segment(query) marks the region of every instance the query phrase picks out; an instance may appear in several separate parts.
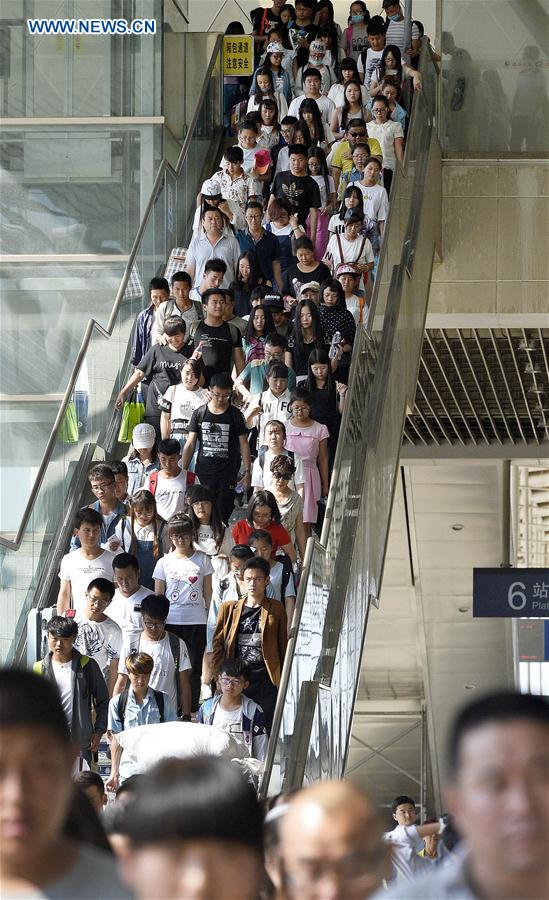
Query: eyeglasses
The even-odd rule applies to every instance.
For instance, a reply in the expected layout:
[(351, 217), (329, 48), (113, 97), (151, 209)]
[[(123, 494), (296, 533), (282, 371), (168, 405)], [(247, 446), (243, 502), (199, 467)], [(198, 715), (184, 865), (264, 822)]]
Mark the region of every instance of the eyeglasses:
[(152, 630), (161, 629), (164, 627), (164, 622), (153, 621), (149, 620), (143, 619), (143, 625)]
[(307, 406), (301, 406), (297, 407), (293, 406), (292, 409), (293, 412), (296, 413), (294, 412), (308, 411), (310, 408)]
[(221, 402), (225, 402), (229, 400), (231, 396), (231, 393), (227, 394), (222, 394), (211, 392), (210, 391), (211, 398), (217, 400)]
[(233, 686), (238, 687), (241, 683), (241, 678), (233, 678), (228, 676), (222, 675), (219, 680), (223, 685), (228, 686)]
[(105, 606), (109, 604), (111, 602), (109, 597), (108, 599), (91, 597), (92, 598), (88, 598), (91, 604), (94, 605), (101, 605)]
[(91, 488), (93, 492), (100, 490), (104, 491), (107, 488), (114, 486), (115, 483), (114, 478), (112, 481), (92, 484)]
[(349, 134), (351, 137), (355, 137), (357, 138), (366, 136), (366, 132), (358, 132), (350, 131)]
[(385, 106), (383, 107), (374, 107), (373, 110), (374, 113), (387, 112), (387, 108)]

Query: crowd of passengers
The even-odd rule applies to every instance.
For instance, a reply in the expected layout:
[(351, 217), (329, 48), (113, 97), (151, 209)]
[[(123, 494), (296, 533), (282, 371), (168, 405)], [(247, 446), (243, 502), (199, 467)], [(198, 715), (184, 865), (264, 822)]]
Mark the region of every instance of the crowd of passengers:
[[(423, 86), (416, 66), (423, 26), (412, 22), (409, 48), (402, 6), (383, 0), (384, 16), (370, 16), (363, 0), (352, 2), (344, 29), (335, 22), (331, 0), (298, 0), (295, 6), (275, 1), (252, 12), (256, 68), (250, 84), (235, 77), (225, 80), (226, 128), (236, 123), (236, 138), (198, 194), (194, 235), (185, 253), (175, 251), (163, 276), (150, 279), (149, 302), (135, 322), (132, 350), (133, 373), (116, 398), (116, 408), (144, 396), (143, 420), (133, 427), (128, 453), (90, 468), (89, 485), (95, 500), (78, 511), (69, 552), (61, 560), (56, 614), (47, 622), (47, 651), (31, 673), (5, 670), (0, 681), (1, 772), (0, 869), (8, 896), (66, 898), (274, 898), (292, 900), (307, 898), (540, 896), (539, 887), (547, 881), (547, 818), (540, 748), (546, 749), (548, 707), (542, 699), (506, 694), (480, 700), (463, 710), (454, 725), (448, 769), (454, 782), (448, 797), (462, 836), (444, 819), (418, 824), (415, 800), (402, 794), (392, 802), (393, 830), (384, 834), (372, 800), (350, 783), (330, 782), (272, 799), (266, 817), (250, 784), (265, 760), (307, 539), (321, 528), (344, 404), (356, 329), (367, 322), (394, 174), (402, 162), (410, 98)], [(110, 774), (106, 781), (95, 768), (103, 735), (109, 740)], [(230, 743), (231, 762), (212, 758), (214, 730)], [(249, 763), (247, 783), (234, 762)], [(106, 814), (107, 791), (117, 793)], [(245, 33), (238, 22), (227, 33)]]
[[(408, 99), (421, 89), (421, 76), (415, 68), (422, 30), (420, 23), (412, 24), (410, 48), (405, 46), (405, 22), (400, 5), (384, 0), (385, 16), (370, 16), (363, 1), (352, 2), (344, 31), (334, 21), (330, 0), (300, 0), (295, 7), (277, 3), (252, 15), (257, 65), (235, 139), (198, 195), (193, 237), (185, 253), (173, 254), (164, 276), (150, 279), (148, 304), (135, 321), (132, 350), (133, 373), (116, 398), (116, 408), (143, 395), (143, 418), (133, 429), (128, 454), (92, 467), (88, 478), (95, 501), (78, 511), (70, 550), (61, 561), (57, 614), (48, 624), (49, 653), (35, 667), (57, 683), (83, 766), (93, 765), (102, 735), (109, 734), (112, 769), (108, 785), (113, 792), (136, 770), (119, 747), (117, 735), (132, 727), (183, 719), (217, 726), (237, 736), (249, 756), (264, 760), (308, 536), (321, 529), (347, 389), (355, 332), (367, 319), (395, 168), (402, 162)], [(239, 108), (237, 84), (226, 84), (227, 110)]]

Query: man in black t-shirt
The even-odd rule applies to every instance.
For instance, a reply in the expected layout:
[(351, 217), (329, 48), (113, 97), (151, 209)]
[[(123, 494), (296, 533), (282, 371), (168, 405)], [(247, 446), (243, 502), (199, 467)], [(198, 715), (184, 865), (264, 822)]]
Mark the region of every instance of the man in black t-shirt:
[(202, 300), (205, 311), (205, 320), (192, 327), (191, 333), (193, 357), (202, 359), (205, 369), (207, 387), (214, 373), (230, 372), (234, 363), (238, 375), (244, 367), (244, 358), (241, 333), (236, 326), (224, 321), (224, 317), (226, 300), (224, 291), (213, 287), (203, 293)]
[(234, 500), (241, 457), (244, 463), (244, 474), (240, 482), (244, 490), (248, 490), (251, 482), (251, 462), (245, 422), (241, 412), (230, 403), (234, 383), (228, 374), (223, 372), (212, 375), (210, 383), (210, 402), (194, 411), (188, 426), (188, 436), (183, 450), (182, 467), (188, 470), (198, 442), (198, 451), (195, 471), (201, 483), (210, 487), (217, 497), (219, 509), (223, 522), (227, 523), (234, 507)]
[(254, 39), (255, 57), (256, 66), (259, 58), (265, 47), (266, 39), (269, 31), (280, 24), (280, 10), (284, 4), (285, 0), (273, 0), (273, 4), (271, 8), (259, 7), (251, 11), (250, 15)]
[(307, 148), (300, 144), (293, 144), (289, 149), (290, 171), (281, 172), (276, 175), (271, 188), (270, 208), (274, 199), (283, 199), (289, 201), (297, 215), (299, 223), (304, 229), (308, 216), (310, 216), (311, 238), (314, 246), (316, 238), (318, 210), (321, 205), (320, 191), (317, 183), (307, 172)]
[(146, 378), (151, 382), (147, 394), (144, 421), (154, 426), (157, 437), (157, 442), (161, 440), (160, 422), (161, 410), (157, 402), (163, 395), (169, 386), (180, 383), (182, 368), (190, 354), (190, 348), (185, 344), (186, 328), (185, 321), (177, 315), (165, 320), (163, 333), (166, 338), (166, 345), (155, 344), (139, 362), (134, 373), (118, 394), (115, 403), (117, 409), (122, 408), (124, 402), (141, 381)]

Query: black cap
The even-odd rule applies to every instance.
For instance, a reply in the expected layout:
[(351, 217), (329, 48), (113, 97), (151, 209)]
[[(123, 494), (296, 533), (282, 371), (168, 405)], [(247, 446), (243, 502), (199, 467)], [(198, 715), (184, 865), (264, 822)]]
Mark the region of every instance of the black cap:
[(261, 305), (271, 310), (280, 311), (284, 311), (285, 309), (283, 299), (278, 295), (266, 295), (261, 302)]

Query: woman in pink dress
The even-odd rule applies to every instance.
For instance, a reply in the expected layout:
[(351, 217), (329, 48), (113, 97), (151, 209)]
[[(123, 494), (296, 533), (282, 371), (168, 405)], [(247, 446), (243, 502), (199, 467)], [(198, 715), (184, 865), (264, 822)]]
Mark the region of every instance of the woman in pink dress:
[(303, 521), (307, 537), (311, 532), (311, 525), (317, 522), (318, 514), (318, 499), (327, 496), (329, 487), (328, 460), (328, 449), (327, 444), (329, 433), (327, 427), (311, 418), (312, 397), (306, 388), (298, 386), (291, 395), (291, 405), (292, 417), (286, 424), (286, 448), (297, 454), (302, 459), (304, 471)]

